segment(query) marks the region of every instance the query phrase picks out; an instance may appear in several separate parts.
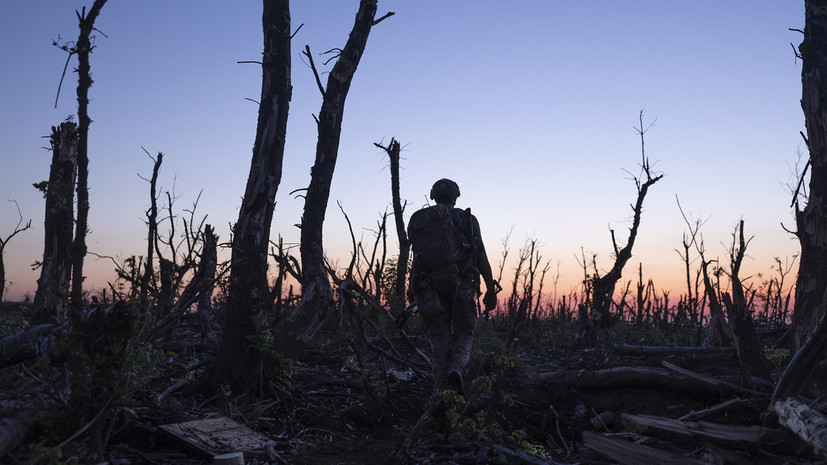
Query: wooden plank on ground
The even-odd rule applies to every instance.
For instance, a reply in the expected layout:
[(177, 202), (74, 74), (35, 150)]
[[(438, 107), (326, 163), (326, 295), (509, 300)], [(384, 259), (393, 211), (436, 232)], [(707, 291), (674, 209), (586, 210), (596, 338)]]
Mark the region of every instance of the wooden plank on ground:
[(609, 437), (593, 432), (583, 431), (584, 446), (623, 465), (657, 464), (662, 465), (708, 465), (709, 462), (673, 452), (663, 450), (622, 439)]
[(160, 428), (164, 431), (194, 448), (204, 455), (209, 457), (230, 452), (248, 452), (265, 449), (278, 443), (226, 417), (215, 417), (173, 424), (161, 425)]

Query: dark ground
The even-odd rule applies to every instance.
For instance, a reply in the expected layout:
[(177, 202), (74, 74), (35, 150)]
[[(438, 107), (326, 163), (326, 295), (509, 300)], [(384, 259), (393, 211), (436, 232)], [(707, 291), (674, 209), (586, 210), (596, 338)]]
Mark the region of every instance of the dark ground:
[[(311, 348), (297, 360), (269, 367), (281, 375), (266, 381), (256, 380), (260, 396), (238, 396), (205, 393), (198, 384), (198, 376), (212, 356), (194, 328), (184, 324), (163, 347), (164, 359), (148, 381), (139, 386), (119, 407), (122, 416), (113, 421), (103, 458), (92, 463), (127, 464), (209, 464), (212, 460), (159, 430), (160, 425), (208, 417), (227, 416), (276, 442), (268, 451), (246, 452), (246, 464), (379, 464), (404, 463), (487, 464), (556, 463), (603, 464), (618, 463), (583, 446), (583, 432), (594, 431), (675, 452), (691, 461), (704, 458), (705, 444), (658, 440), (629, 432), (621, 420), (621, 414), (645, 414), (676, 418), (740, 396), (727, 392), (701, 393), (641, 383), (571, 383), (558, 374), (590, 374), (607, 368), (641, 366), (660, 367), (664, 361), (723, 380), (737, 380), (738, 362), (733, 351), (711, 355), (669, 355), (639, 356), (619, 355), (608, 347), (629, 337), (608, 333), (601, 348), (572, 348), (560, 334), (568, 330), (551, 322), (527, 323), (508, 348), (504, 328), (482, 320), (478, 329), (473, 357), (469, 365), (464, 398), (451, 392), (432, 394), (431, 380), (413, 373), (427, 368), (415, 355), (409, 343), (397, 334), (387, 342), (371, 339), (382, 350), (396, 349), (409, 366), (379, 355), (348, 329), (320, 334)], [(805, 445), (792, 442), (786, 452), (757, 448), (734, 450), (727, 460), (684, 463), (821, 464), (810, 455)], [(741, 396), (745, 401), (704, 420), (729, 425), (764, 425), (779, 428), (767, 413), (768, 398)], [(10, 463), (26, 463), (31, 458), (25, 446), (2, 459)], [(413, 344), (427, 353), (427, 343), (422, 336), (412, 335)], [(36, 443), (54, 445), (62, 440), (36, 435)], [(57, 463), (88, 463), (69, 459), (70, 443)], [(5, 319), (1, 324), (6, 335), (15, 327)], [(412, 319), (407, 328), (416, 335), (418, 322)], [(85, 441), (84, 433), (75, 440)]]

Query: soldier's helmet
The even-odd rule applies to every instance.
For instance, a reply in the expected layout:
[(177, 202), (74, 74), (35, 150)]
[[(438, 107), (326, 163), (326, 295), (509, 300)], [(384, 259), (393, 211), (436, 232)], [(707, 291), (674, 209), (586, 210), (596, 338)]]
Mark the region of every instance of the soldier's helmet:
[(438, 203), (449, 203), (453, 204), (460, 195), (460, 190), (458, 184), (449, 179), (444, 178), (435, 182), (432, 187), (430, 193), (430, 199), (431, 199)]

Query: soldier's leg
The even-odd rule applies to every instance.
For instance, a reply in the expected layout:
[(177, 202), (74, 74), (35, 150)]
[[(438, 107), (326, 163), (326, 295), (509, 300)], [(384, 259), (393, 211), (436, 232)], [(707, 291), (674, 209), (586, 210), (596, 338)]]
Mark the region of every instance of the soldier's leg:
[(448, 367), (449, 382), (461, 392), (463, 376), (465, 372), (465, 368), (470, 359), (471, 354), (474, 330), (476, 325), (476, 308), (473, 297), (473, 289), (469, 286), (461, 284), (457, 287), (452, 319), (451, 352)]
[(431, 361), (436, 390), (444, 385), (447, 377), (447, 367), (450, 356), (450, 346), (451, 342), (450, 329), (451, 322), (447, 311), (435, 289), (432, 280), (425, 280), (415, 284), (414, 292), (419, 311), (422, 317), (426, 333), (432, 346)]

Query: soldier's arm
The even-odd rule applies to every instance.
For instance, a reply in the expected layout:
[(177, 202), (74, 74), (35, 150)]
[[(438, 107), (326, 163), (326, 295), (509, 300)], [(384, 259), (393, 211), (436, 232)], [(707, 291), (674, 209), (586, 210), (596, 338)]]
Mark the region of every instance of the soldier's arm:
[(486, 290), (491, 291), (495, 287), (491, 265), (490, 265), (481, 236), (481, 230), (477, 219), (472, 214), (472, 225), (475, 244), (475, 251), (476, 255), (475, 259), (476, 265), (481, 274), (486, 286)]

